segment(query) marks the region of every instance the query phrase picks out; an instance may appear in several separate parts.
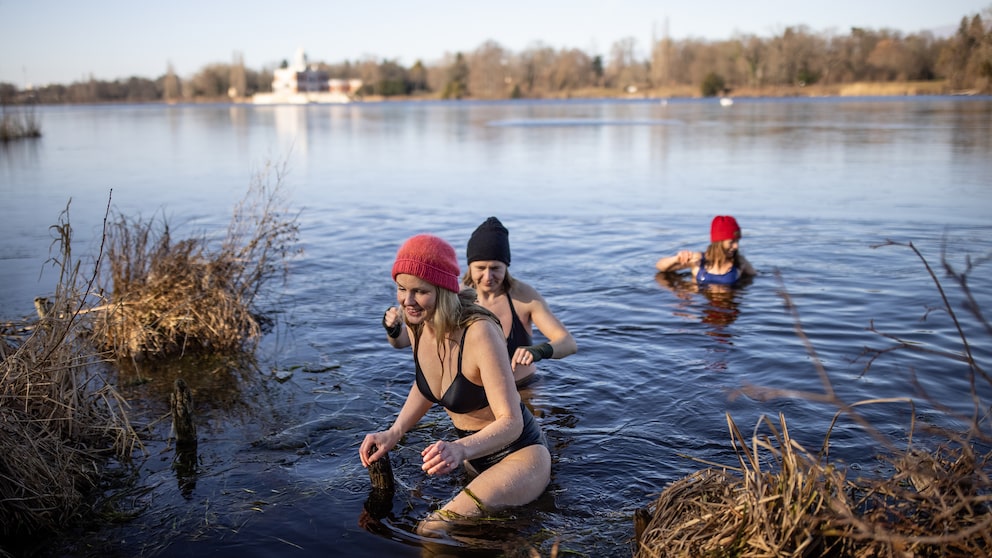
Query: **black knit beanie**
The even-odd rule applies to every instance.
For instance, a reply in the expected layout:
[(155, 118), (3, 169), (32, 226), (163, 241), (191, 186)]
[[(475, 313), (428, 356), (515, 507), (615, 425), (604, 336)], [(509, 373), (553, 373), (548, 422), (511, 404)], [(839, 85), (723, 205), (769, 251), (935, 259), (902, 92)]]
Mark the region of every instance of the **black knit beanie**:
[(470, 264), (475, 261), (483, 260), (487, 261), (491, 260), (500, 261), (509, 266), (511, 258), (508, 236), (508, 231), (496, 217), (490, 217), (484, 222), (478, 226), (471, 236), (466, 249), (467, 262)]

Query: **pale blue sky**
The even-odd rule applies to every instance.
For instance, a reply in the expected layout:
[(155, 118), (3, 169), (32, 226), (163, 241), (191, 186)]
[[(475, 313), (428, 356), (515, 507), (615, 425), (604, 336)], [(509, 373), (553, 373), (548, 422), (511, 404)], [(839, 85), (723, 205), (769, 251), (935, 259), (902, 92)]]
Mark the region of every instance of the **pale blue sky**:
[(963, 17), (992, 10), (991, 0), (707, 0), (496, 0), (491, 2), (383, 0), (358, 1), (250, 0), (174, 0), (166, 3), (129, 0), (0, 0), (0, 82), (40, 85), (71, 82), (94, 77), (105, 81), (133, 76), (156, 78), (164, 73), (170, 61), (180, 77), (188, 77), (210, 63), (230, 63), (235, 51), (241, 52), (249, 69), (275, 66), (303, 46), (310, 59), (331, 63), (368, 57), (393, 59), (406, 66), (419, 59), (429, 63), (440, 59), (447, 53), (468, 52), (491, 39), (513, 52), (520, 52), (537, 42), (556, 48), (578, 48), (590, 53), (607, 55), (615, 41), (633, 36), (644, 54), (651, 40), (666, 33), (672, 38), (728, 39), (737, 34), (773, 35), (790, 25), (807, 25), (812, 31), (847, 34), (852, 26), (910, 32), (955, 28)]

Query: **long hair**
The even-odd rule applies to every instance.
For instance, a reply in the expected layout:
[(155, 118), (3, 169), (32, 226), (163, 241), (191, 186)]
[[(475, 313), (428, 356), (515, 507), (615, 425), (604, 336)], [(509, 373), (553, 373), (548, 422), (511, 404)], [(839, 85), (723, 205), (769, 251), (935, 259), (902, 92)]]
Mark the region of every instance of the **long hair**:
[[(718, 241), (710, 244), (707, 248), (704, 257), (707, 265), (714, 267), (719, 267), (723, 265), (728, 261), (727, 254), (722, 245), (722, 241)], [(740, 262), (738, 257), (739, 251), (734, 254), (732, 265), (739, 266)]]
[[(458, 341), (453, 338), (455, 331), (464, 330), (476, 321), (489, 320), (501, 328), (498, 318), (493, 313), (476, 303), (477, 292), (472, 288), (462, 288), (458, 294), (443, 288), (435, 287), (437, 291), (435, 308), (430, 320), (432, 328), (435, 333), (438, 355), (443, 367), (447, 350), (447, 341)], [(419, 339), (423, 324), (416, 326), (410, 326), (414, 333), (415, 339)]]
[[(501, 285), (501, 287), (505, 293), (509, 293), (514, 286), (515, 280), (512, 278), (508, 266)], [(470, 266), (464, 274), (462, 278), (462, 284), (472, 289), (476, 289), (476, 284), (472, 277)]]

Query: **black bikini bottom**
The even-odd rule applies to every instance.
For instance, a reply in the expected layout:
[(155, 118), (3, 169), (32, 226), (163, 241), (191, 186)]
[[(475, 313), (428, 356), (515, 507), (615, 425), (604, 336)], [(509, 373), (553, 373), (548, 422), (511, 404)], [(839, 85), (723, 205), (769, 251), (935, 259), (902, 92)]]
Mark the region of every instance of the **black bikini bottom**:
[[(521, 401), (521, 409), (523, 421), (523, 428), (520, 436), (512, 443), (490, 454), (469, 461), (476, 472), (480, 473), (496, 464), (512, 453), (526, 447), (533, 445), (547, 445), (544, 434), (533, 415)], [(454, 428), (460, 439), (474, 434), (479, 431), (471, 431)]]

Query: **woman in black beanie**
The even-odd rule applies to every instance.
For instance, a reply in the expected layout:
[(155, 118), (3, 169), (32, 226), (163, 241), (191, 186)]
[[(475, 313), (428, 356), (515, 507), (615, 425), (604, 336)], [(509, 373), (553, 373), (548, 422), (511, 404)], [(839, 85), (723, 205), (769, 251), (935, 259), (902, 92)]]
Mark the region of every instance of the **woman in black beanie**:
[[(521, 387), (533, 380), (536, 372), (535, 361), (552, 358), (559, 359), (576, 353), (577, 345), (571, 334), (550, 309), (546, 302), (536, 289), (521, 280), (511, 277), (509, 270), (511, 259), (508, 231), (496, 217), (490, 217), (475, 229), (467, 245), (466, 254), (468, 266), (462, 278), (463, 284), (476, 290), (478, 303), (495, 314), (502, 325), (517, 387)], [(533, 326), (537, 326), (538, 330), (549, 341), (535, 345), (532, 337)]]

